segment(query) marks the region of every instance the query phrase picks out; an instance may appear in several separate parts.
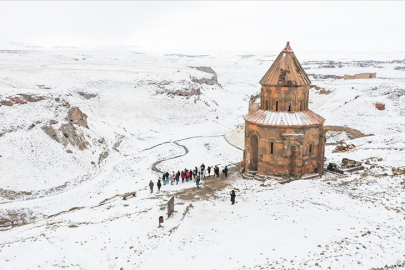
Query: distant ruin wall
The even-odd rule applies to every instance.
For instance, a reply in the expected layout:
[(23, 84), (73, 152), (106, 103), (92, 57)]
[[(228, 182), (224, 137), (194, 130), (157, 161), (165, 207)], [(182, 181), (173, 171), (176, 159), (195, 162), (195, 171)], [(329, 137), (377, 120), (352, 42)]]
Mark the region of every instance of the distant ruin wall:
[(361, 73), (359, 74), (355, 74), (354, 76), (348, 75), (345, 74), (344, 76), (344, 80), (357, 79), (367, 79), (376, 78), (376, 73)]

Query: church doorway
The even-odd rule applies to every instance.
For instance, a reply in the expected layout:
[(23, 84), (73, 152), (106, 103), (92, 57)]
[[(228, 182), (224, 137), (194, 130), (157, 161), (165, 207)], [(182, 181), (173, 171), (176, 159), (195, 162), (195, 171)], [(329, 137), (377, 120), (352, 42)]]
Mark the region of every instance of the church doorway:
[(257, 171), (258, 153), (258, 139), (257, 135), (253, 134), (250, 137), (251, 154), (250, 167), (249, 169), (253, 171)]
[(299, 177), (297, 163), (298, 155), (298, 151), (295, 145), (291, 146), (290, 166), (290, 178), (296, 179)]

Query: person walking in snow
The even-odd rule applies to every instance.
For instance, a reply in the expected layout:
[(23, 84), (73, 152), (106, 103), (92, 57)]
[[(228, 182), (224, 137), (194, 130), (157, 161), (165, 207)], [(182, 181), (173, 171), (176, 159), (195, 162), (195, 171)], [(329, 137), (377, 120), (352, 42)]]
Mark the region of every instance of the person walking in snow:
[(223, 171), (226, 178), (227, 177), (228, 171), (228, 169), (226, 165)]
[(214, 174), (217, 176), (215, 177), (219, 177), (219, 168), (216, 164), (214, 168)]
[(178, 172), (176, 174), (176, 185), (178, 185), (179, 180), (180, 176), (180, 172), (178, 169)]
[(185, 177), (185, 172), (183, 171), (182, 170), (181, 175), (182, 183), (184, 183)]
[(165, 175), (167, 174), (163, 173), (162, 180), (164, 185), (166, 185), (165, 179)]
[(167, 171), (165, 174), (165, 183), (168, 184), (169, 182), (169, 174)]
[(150, 189), (150, 193), (153, 193), (153, 188), (154, 184), (151, 179), (149, 185)]
[(188, 182), (190, 177), (190, 171), (188, 170), (186, 170), (185, 174), (186, 178), (186, 182)]
[(157, 183), (158, 191), (159, 192), (160, 192), (161, 186), (161, 182), (159, 178)]
[(176, 175), (173, 170), (172, 174), (171, 183), (172, 186), (175, 180)]
[(196, 184), (197, 188), (199, 188), (200, 180), (200, 176), (197, 176), (196, 174)]
[(231, 198), (232, 206), (235, 202), (236, 195), (234, 190), (232, 190), (230, 194), (231, 196)]
[(210, 178), (211, 167), (209, 165), (207, 169), (209, 176)]
[(205, 177), (205, 166), (203, 162), (201, 166), (200, 165), (201, 172), (201, 176), (202, 178)]

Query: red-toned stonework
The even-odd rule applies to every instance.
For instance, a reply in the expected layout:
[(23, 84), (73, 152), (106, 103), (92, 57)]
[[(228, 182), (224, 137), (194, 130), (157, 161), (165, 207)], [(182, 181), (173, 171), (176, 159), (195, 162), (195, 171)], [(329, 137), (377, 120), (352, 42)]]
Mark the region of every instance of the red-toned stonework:
[(250, 106), (250, 112), (245, 117), (245, 142), (244, 159), (241, 165), (245, 167), (246, 172), (257, 177), (271, 176), (279, 180), (299, 179), (314, 176), (322, 176), (324, 169), (324, 162), (325, 140), (323, 129), (324, 118), (308, 109), (309, 89), (311, 83), (307, 75), (297, 59), (288, 42), (286, 46), (260, 81), (261, 87), (260, 106)]

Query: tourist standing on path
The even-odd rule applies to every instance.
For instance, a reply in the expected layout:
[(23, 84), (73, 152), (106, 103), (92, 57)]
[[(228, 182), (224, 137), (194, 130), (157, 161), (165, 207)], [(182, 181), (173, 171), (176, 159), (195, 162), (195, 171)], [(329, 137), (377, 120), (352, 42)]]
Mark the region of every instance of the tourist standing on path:
[(201, 166), (200, 165), (201, 173), (201, 177), (205, 177), (205, 166), (203, 162)]
[(217, 176), (215, 177), (219, 177), (219, 167), (216, 165), (214, 168), (214, 174)]
[(165, 174), (165, 183), (168, 184), (169, 182), (169, 174), (167, 171)]
[(224, 172), (225, 177), (227, 177), (228, 171), (227, 165), (226, 167), (225, 165)]
[(207, 169), (209, 175), (210, 177), (211, 168), (209, 165)]
[(182, 170), (181, 175), (182, 183), (184, 183), (185, 177), (185, 172), (183, 171)]
[(174, 184), (176, 174), (173, 172), (175, 171), (172, 172), (171, 185), (173, 185), (173, 182)]
[(234, 190), (232, 190), (230, 194), (231, 196), (231, 198), (232, 206), (235, 202), (236, 195)]
[(158, 191), (159, 192), (160, 192), (161, 184), (161, 182), (159, 178), (157, 183)]
[(196, 184), (197, 188), (199, 188), (200, 178), (200, 176), (196, 176)]
[(178, 172), (176, 174), (176, 184), (177, 186), (180, 178), (180, 172), (178, 169)]
[(188, 182), (190, 178), (190, 171), (188, 170), (187, 169), (185, 174), (186, 178), (186, 182)]
[(153, 188), (154, 184), (151, 179), (149, 185), (150, 189), (150, 193), (153, 193)]

